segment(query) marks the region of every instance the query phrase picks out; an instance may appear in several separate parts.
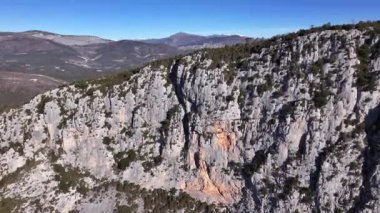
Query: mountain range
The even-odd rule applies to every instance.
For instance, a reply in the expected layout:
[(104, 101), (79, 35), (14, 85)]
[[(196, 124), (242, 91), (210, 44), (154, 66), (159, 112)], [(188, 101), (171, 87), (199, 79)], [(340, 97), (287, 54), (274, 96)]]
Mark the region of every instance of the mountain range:
[[(63, 35), (41, 31), (28, 31), (19, 33), (7, 32), (0, 33), (0, 77), (5, 72), (14, 72), (27, 74), (18, 80), (24, 79), (29, 82), (20, 87), (15, 83), (12, 88), (21, 95), (9, 101), (1, 102), (0, 105), (16, 104), (27, 100), (40, 92), (46, 91), (46, 88), (52, 89), (51, 84), (40, 80), (35, 81), (44, 86), (34, 85), (30, 83), (29, 74), (36, 74), (50, 78), (54, 78), (56, 82), (71, 82), (77, 80), (94, 78), (106, 75), (110, 73), (128, 69), (133, 67), (140, 66), (148, 62), (160, 59), (172, 57), (181, 54), (185, 54), (200, 48), (211, 47), (216, 47), (241, 43), (245, 42), (246, 38), (238, 36), (200, 36), (182, 33), (176, 34), (167, 38), (161, 39), (135, 41), (137, 40), (126, 40), (114, 41), (93, 36), (85, 36)], [(9, 99), (2, 96), (9, 93), (0, 87), (0, 100)]]
[(228, 35), (230, 36), (223, 35), (203, 36), (191, 34), (180, 32), (169, 37), (160, 39), (151, 39), (143, 40), (144, 42), (154, 44), (165, 44), (171, 46), (176, 47), (183, 50), (187, 50), (207, 48), (213, 48), (222, 47), (226, 45), (232, 45), (236, 44), (243, 43), (251, 38), (234, 35)]

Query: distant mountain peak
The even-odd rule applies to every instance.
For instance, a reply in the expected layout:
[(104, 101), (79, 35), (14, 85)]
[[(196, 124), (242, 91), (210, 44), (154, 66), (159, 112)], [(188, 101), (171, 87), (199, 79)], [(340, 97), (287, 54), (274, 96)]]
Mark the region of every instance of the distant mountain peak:
[(168, 45), (182, 49), (198, 49), (208, 47), (221, 47), (227, 45), (231, 45), (239, 43), (244, 43), (247, 37), (243, 37), (238, 35), (214, 35), (206, 36), (194, 34), (183, 32), (178, 32), (168, 37), (159, 39), (150, 39), (144, 40), (144, 42), (156, 44), (164, 44)]
[(107, 43), (111, 41), (111, 40), (101, 38), (97, 36), (87, 35), (66, 35), (54, 33), (46, 31), (38, 30), (31, 30), (27, 31), (21, 32), (18, 34), (22, 35), (36, 38), (47, 39), (55, 42), (60, 44), (72, 46), (75, 45), (83, 45), (94, 44)]
[(178, 32), (170, 36), (177, 36), (188, 35), (192, 35), (190, 33), (182, 32)]
[(31, 35), (36, 34), (51, 35), (58, 35), (58, 34), (46, 31), (40, 30), (29, 30), (27, 31), (21, 32), (22, 34), (26, 34)]
[(178, 32), (168, 37), (184, 36), (196, 36), (201, 37), (201, 35), (194, 34), (190, 33), (182, 32)]
[(179, 32), (177, 33), (176, 33), (168, 37), (168, 38), (173, 39), (202, 39), (207, 37), (204, 36), (193, 34), (183, 32)]

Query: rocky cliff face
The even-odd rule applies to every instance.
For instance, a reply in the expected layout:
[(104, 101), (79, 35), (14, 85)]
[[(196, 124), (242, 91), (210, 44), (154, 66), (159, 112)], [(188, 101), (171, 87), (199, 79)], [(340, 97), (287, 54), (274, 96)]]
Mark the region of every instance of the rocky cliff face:
[(117, 77), (81, 83), (53, 90), (38, 96), (20, 108), (3, 114), (0, 121), (0, 180), (1, 208), (24, 212), (57, 210), (61, 212), (76, 211), (84, 212), (119, 211), (198, 211), (284, 212), (295, 211), (379, 211), (380, 191), (379, 183), (380, 99), (378, 73), (380, 69), (379, 34), (371, 27), (308, 32), (294, 36), (281, 37), (259, 44), (248, 44), (230, 48), (201, 51), (178, 59), (151, 64), (137, 71), (121, 74)]

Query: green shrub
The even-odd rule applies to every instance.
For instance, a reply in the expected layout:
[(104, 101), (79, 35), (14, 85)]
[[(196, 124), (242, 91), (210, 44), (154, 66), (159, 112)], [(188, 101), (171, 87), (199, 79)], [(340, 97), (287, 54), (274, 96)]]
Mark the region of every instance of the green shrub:
[(287, 177), (284, 183), (283, 191), (279, 196), (280, 199), (284, 199), (289, 196), (291, 192), (292, 192), (294, 188), (298, 187), (299, 184), (298, 177)]
[(313, 202), (313, 194), (312, 190), (308, 187), (301, 187), (299, 190), (300, 194), (303, 195), (301, 199), (301, 202), (304, 203), (309, 204)]
[(237, 75), (237, 74), (236, 70), (232, 68), (227, 68), (229, 69), (224, 70), (223, 74), (224, 76), (224, 81), (228, 84), (226, 85), (230, 85), (234, 82), (233, 81)]
[(168, 72), (172, 65), (174, 65), (176, 63), (184, 62), (181, 59), (183, 56), (180, 55), (172, 58), (170, 58), (162, 59), (147, 63), (154, 69), (159, 69), (162, 65)]
[(249, 61), (247, 60), (243, 60), (239, 62), (238, 62), (236, 66), (239, 70), (249, 70)]
[(165, 120), (161, 122), (161, 131), (165, 132), (166, 134), (169, 130), (172, 118), (174, 117), (177, 112), (179, 112), (180, 109), (178, 105), (173, 106), (171, 109), (170, 108), (167, 112), (167, 115)]
[(42, 95), (41, 98), (40, 102), (38, 103), (36, 107), (37, 109), (37, 113), (42, 114), (44, 113), (46, 103), (50, 102), (51, 100), (52, 102), (52, 98), (48, 96), (44, 95)]
[(372, 59), (376, 59), (376, 58), (380, 57), (380, 39), (372, 48), (372, 53), (371, 57)]
[(229, 103), (229, 102), (234, 101), (234, 96), (233, 95), (230, 95), (226, 96), (226, 102)]
[(12, 105), (4, 105), (0, 104), (0, 114), (9, 112), (11, 109), (17, 108), (21, 106), (21, 105), (18, 104), (14, 105), (10, 104)]
[(83, 174), (76, 168), (72, 168), (68, 167), (66, 168), (59, 164), (53, 164), (53, 169), (56, 174), (55, 179), (55, 180), (59, 182), (58, 185), (58, 189), (64, 193), (70, 192), (68, 191), (72, 188), (73, 188), (80, 193), (85, 194), (87, 193), (88, 189), (83, 179), (86, 175), (87, 174)]
[(251, 162), (247, 163), (244, 164), (243, 167), (242, 173), (246, 176), (251, 176), (260, 169), (262, 165), (266, 162), (266, 156), (267, 156), (264, 150), (260, 150), (255, 152), (255, 156), (253, 158)]
[(123, 134), (128, 137), (132, 137), (133, 135), (133, 131), (128, 128), (124, 127), (121, 131), (120, 133)]
[[(370, 21), (366, 22), (360, 22), (356, 24), (350, 24), (336, 25), (332, 25), (329, 23), (323, 25), (319, 27), (311, 27), (310, 29), (306, 30), (302, 29), (295, 33), (298, 36), (304, 36), (310, 33), (321, 32), (321, 31), (330, 30), (348, 30), (357, 29), (362, 31), (369, 30), (370, 30), (371, 26), (373, 28), (375, 32), (379, 32), (378, 31), (380, 27), (380, 21)], [(295, 37), (293, 34), (293, 38)]]
[(103, 144), (107, 145), (111, 145), (109, 144), (113, 143), (113, 139), (111, 139), (111, 138), (106, 136), (106, 137), (103, 138)]
[(142, 165), (144, 167), (144, 171), (147, 172), (151, 170), (153, 168), (158, 166), (162, 163), (163, 159), (161, 156), (157, 156), (153, 158), (153, 161), (150, 160), (146, 161), (143, 162)]
[(237, 99), (239, 106), (240, 106), (242, 107), (245, 101), (245, 99), (247, 95), (247, 93), (245, 89), (241, 88), (240, 88), (239, 92), (238, 101)]
[(76, 88), (84, 90), (87, 89), (90, 84), (96, 86), (96, 88), (92, 88), (87, 91), (85, 95), (92, 96), (94, 91), (98, 88), (101, 92), (106, 93), (111, 87), (115, 85), (120, 84), (131, 79), (132, 76), (139, 72), (139, 69), (132, 69), (123, 72), (105, 77), (99, 78), (99, 79), (84, 81), (78, 81), (73, 84)]
[(279, 91), (275, 91), (273, 92), (271, 97), (274, 99), (276, 99), (282, 96), (283, 94), (284, 96), (284, 92), (281, 90), (277, 90)]
[(349, 165), (349, 170), (356, 170), (360, 169), (360, 166), (358, 162), (356, 161), (352, 161)]
[(132, 200), (138, 199), (142, 201), (144, 206), (144, 211), (149, 212), (210, 212), (210, 213), (218, 211), (215, 205), (204, 203), (193, 198), (186, 193), (181, 191), (177, 192), (174, 188), (168, 191), (162, 189), (158, 189), (148, 190), (140, 188), (138, 185), (131, 183), (125, 182), (123, 183), (118, 183), (116, 187), (117, 191), (123, 192), (125, 196)]
[(240, 44), (232, 46), (226, 46), (222, 48), (219, 48), (205, 49), (205, 57), (211, 59), (216, 66), (219, 64), (219, 65), (223, 62), (229, 64), (235, 64), (235, 68), (241, 67), (243, 66), (241, 60), (245, 58), (251, 54), (251, 43), (248, 43), (244, 44)]
[(86, 96), (93, 97), (94, 96), (94, 92), (97, 90), (95, 88), (91, 88), (87, 90), (85, 94)]
[(266, 74), (264, 77), (265, 81), (265, 83), (258, 85), (256, 89), (258, 94), (258, 95), (262, 95), (265, 92), (271, 90), (273, 86), (273, 82), (272, 78), (270, 74)]
[(0, 212), (5, 213), (9, 213), (14, 212), (15, 208), (16, 209), (20, 206), (22, 202), (21, 201), (14, 198), (0, 198)]
[(313, 98), (314, 104), (317, 108), (321, 108), (322, 107), (328, 103), (328, 97), (330, 94), (330, 93), (324, 90), (320, 90), (322, 91), (316, 91)]
[[(21, 155), (23, 155), (24, 151), (24, 145), (19, 142), (10, 142), (9, 145), (9, 147), (13, 149), (16, 153), (17, 152)], [(24, 141), (26, 141), (30, 139), (31, 138), (31, 134), (24, 133)]]
[(0, 189), (12, 183), (14, 183), (18, 181), (22, 176), (22, 174), (26, 173), (33, 169), (37, 164), (36, 161), (32, 160), (27, 160), (24, 166), (18, 168), (12, 173), (10, 173), (6, 175), (4, 175), (0, 181)]
[(84, 80), (80, 80), (82, 81), (78, 81), (74, 83), (74, 86), (79, 89), (83, 89), (81, 90), (87, 89), (88, 85), (88, 82)]
[(278, 117), (280, 121), (285, 121), (287, 119), (288, 115), (293, 115), (295, 110), (296, 110), (296, 103), (294, 102), (291, 102), (284, 104), (282, 108), (279, 110), (278, 115), (279, 113)]
[(271, 88), (268, 84), (264, 83), (265, 84), (261, 84), (257, 86), (257, 91), (258, 95), (261, 95), (265, 92), (271, 89)]
[(360, 90), (365, 91), (373, 91), (375, 87), (376, 83), (376, 77), (373, 73), (369, 72), (369, 68), (368, 66), (370, 62), (370, 61), (369, 57), (371, 53), (371, 51), (368, 45), (365, 44), (363, 45), (357, 49), (357, 53), (360, 63), (357, 67), (357, 71), (356, 76), (357, 78), (356, 85)]
[(128, 150), (126, 153), (122, 152), (117, 153), (114, 157), (115, 160), (117, 164), (117, 168), (121, 170), (124, 170), (129, 167), (131, 163), (137, 160), (137, 155), (135, 151), (131, 149), (132, 150)]
[(128, 206), (122, 205), (124, 206), (117, 206), (116, 213), (132, 213), (137, 212), (137, 207), (136, 205)]
[(311, 69), (311, 72), (315, 75), (321, 74), (323, 69), (323, 64), (322, 60), (320, 60), (316, 61), (313, 65), (312, 63)]

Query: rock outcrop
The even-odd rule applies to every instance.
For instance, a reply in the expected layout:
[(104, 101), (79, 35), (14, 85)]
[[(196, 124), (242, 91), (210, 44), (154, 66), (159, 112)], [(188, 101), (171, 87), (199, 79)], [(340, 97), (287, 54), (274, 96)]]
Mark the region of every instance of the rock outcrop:
[(138, 212), (154, 208), (167, 201), (154, 202), (148, 197), (169, 194), (171, 200), (182, 199), (174, 204), (165, 204), (170, 211), (199, 211), (211, 208), (243, 212), (336, 211), (379, 211), (380, 191), (379, 183), (380, 91), (378, 76), (380, 69), (380, 33), (374, 25), (364, 27), (354, 26), (347, 28), (317, 30), (279, 37), (257, 44), (248, 44), (225, 48), (204, 50), (179, 58), (150, 64), (137, 71), (121, 74), (115, 77), (80, 83), (64, 87), (39, 95), (22, 107), (2, 114), (0, 121), (0, 194), (5, 204), (17, 211), (67, 211), (95, 212), (131, 209)]

